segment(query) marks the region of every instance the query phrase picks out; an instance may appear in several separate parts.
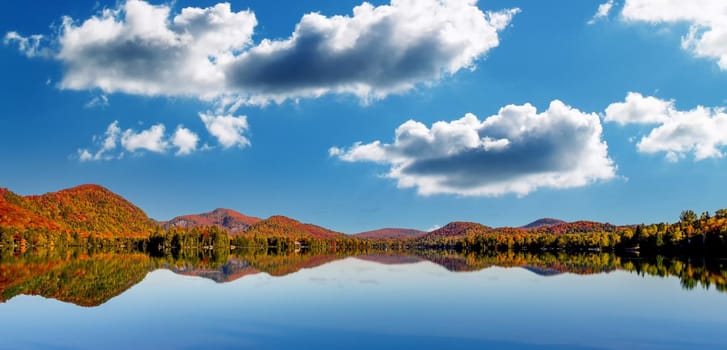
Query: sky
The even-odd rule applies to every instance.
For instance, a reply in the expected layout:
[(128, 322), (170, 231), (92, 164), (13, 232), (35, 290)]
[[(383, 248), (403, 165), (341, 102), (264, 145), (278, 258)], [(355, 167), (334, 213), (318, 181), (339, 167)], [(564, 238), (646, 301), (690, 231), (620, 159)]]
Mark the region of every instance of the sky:
[(668, 2), (653, 0), (591, 1), (398, 0), (363, 3), (356, 1), (161, 1), (121, 0), (36, 3), (12, 0), (0, 14), (0, 65), (4, 73), (0, 83), (0, 185), (27, 196), (88, 183), (101, 184), (139, 206), (152, 218), (163, 220), (224, 207), (262, 218), (278, 214), (349, 233), (384, 227), (407, 227), (429, 230), (453, 221), (473, 221), (493, 226), (519, 226), (544, 216), (571, 221), (584, 219), (623, 224), (675, 221), (682, 210), (711, 211), (725, 207), (727, 120), (727, 4), (719, 0)]

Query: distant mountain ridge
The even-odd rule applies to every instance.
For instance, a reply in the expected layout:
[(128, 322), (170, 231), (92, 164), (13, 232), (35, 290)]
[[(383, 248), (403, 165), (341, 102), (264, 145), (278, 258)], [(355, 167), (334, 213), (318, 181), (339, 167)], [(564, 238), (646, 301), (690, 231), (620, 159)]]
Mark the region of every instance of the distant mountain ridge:
[(192, 228), (216, 226), (225, 230), (232, 236), (242, 235), (259, 236), (278, 236), (299, 238), (334, 239), (349, 237), (364, 239), (413, 239), (422, 240), (490, 233), (504, 234), (543, 233), (558, 235), (570, 233), (613, 232), (619, 228), (613, 224), (588, 221), (567, 222), (551, 218), (542, 218), (520, 227), (503, 227), (495, 228), (474, 222), (455, 221), (430, 232), (403, 228), (385, 228), (349, 235), (309, 223), (302, 223), (294, 219), (278, 215), (263, 219), (246, 215), (230, 209), (219, 208), (206, 213), (178, 216), (168, 221), (156, 222), (148, 217), (143, 211), (122, 197), (101, 186), (88, 184), (41, 195), (20, 196), (7, 189), (0, 188), (0, 231), (5, 228), (20, 232), (31, 229), (46, 232), (61, 232), (85, 235), (93, 234), (108, 238), (142, 238), (163, 228), (168, 229), (173, 227)]
[(567, 223), (565, 221), (557, 219), (551, 218), (541, 218), (519, 228), (521, 228), (528, 229), (549, 226), (550, 226)]
[(252, 225), (262, 220), (262, 219), (245, 215), (230, 209), (218, 208), (210, 212), (198, 214), (189, 214), (176, 217), (168, 221), (158, 223), (166, 229), (173, 227), (193, 228), (207, 226), (217, 226), (226, 230), (229, 234), (233, 235), (240, 234), (246, 230)]
[(492, 228), (478, 223), (472, 222), (451, 222), (446, 225), (442, 227), (432, 231), (426, 234), (425, 237), (441, 237), (456, 236), (465, 235), (469, 233), (480, 232), (487, 232), (493, 229)]
[(404, 238), (408, 238), (417, 237), (425, 234), (428, 232), (414, 229), (398, 228), (383, 228), (380, 229), (362, 232), (353, 234), (354, 237), (366, 239), (383, 239)]

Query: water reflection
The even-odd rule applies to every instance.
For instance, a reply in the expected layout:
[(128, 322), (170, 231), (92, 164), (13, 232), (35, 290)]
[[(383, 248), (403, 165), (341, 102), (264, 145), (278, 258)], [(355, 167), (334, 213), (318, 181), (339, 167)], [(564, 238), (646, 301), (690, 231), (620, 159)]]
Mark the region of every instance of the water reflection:
[(273, 276), (284, 276), (349, 257), (389, 265), (411, 264), (423, 261), (432, 262), (452, 272), (477, 271), (495, 266), (507, 268), (522, 268), (541, 276), (551, 276), (566, 273), (581, 275), (608, 273), (619, 269), (641, 275), (679, 277), (682, 288), (690, 290), (699, 287), (707, 289), (713, 287), (720, 292), (727, 292), (727, 267), (724, 260), (700, 258), (669, 258), (658, 256), (647, 258), (600, 253), (568, 254), (510, 252), (487, 254), (462, 254), (452, 251), (424, 250), (385, 252), (279, 252), (272, 250), (235, 250), (231, 251), (186, 250), (154, 255), (131, 251), (90, 251), (75, 249), (51, 249), (23, 252), (1, 252), (0, 257), (0, 301), (4, 302), (18, 295), (37, 295), (83, 306), (98, 306), (117, 296), (143, 280), (149, 272), (160, 269), (168, 270), (180, 275), (201, 277), (220, 283), (230, 282), (252, 275), (263, 273)]

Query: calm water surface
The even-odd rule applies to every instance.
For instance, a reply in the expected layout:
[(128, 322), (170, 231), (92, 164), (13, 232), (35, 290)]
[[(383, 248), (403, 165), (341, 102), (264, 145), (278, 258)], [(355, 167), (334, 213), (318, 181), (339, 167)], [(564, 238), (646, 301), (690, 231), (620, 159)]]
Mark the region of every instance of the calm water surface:
[[(720, 349), (727, 348), (727, 294), (712, 288), (685, 289), (680, 277), (661, 277), (620, 270), (584, 274), (562, 273), (551, 269), (489, 266), (480, 270), (455, 272), (431, 261), (408, 257), (344, 257), (328, 258), (288, 271), (282, 263), (264, 272), (239, 258), (214, 268), (194, 268), (186, 266), (148, 267), (140, 274), (133, 272), (134, 266), (120, 265), (119, 270), (97, 271), (110, 264), (104, 262), (57, 271), (43, 263), (23, 262), (37, 270), (50, 269), (34, 279), (23, 277), (17, 264), (2, 265), (5, 302), (0, 305), (0, 348), (5, 349), (393, 349)], [(120, 282), (99, 277), (106, 273), (121, 273)], [(93, 290), (105, 291), (111, 294), (96, 301)]]

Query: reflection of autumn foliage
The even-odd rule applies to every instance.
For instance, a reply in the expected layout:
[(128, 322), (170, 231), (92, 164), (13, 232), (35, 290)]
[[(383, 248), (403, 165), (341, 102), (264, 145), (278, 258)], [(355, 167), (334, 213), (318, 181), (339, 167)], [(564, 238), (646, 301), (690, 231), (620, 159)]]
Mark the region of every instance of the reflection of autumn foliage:
[(463, 254), (451, 251), (433, 250), (420, 250), (412, 253), (422, 258), (431, 261), (444, 267), (451, 271), (476, 271), (495, 266), (509, 268), (516, 267), (525, 268), (537, 274), (548, 275), (557, 273), (592, 274), (622, 270), (645, 275), (665, 277), (674, 276), (679, 278), (684, 289), (692, 289), (698, 286), (708, 288), (713, 285), (719, 292), (727, 292), (727, 262), (719, 259), (691, 259), (669, 258), (661, 256), (656, 256), (649, 258), (629, 258), (607, 253), (593, 253), (569, 254), (562, 252), (558, 253), (496, 252), (485, 254), (477, 254), (473, 253)]
[(329, 262), (342, 259), (348, 255), (344, 254), (299, 254), (295, 253), (269, 254), (266, 252), (243, 251), (238, 253), (238, 258), (247, 262), (253, 267), (260, 271), (265, 272), (273, 276), (284, 276), (298, 271), (305, 268), (313, 268)]
[(727, 292), (727, 264), (724, 260), (704, 259), (691, 259), (687, 261), (676, 259), (669, 259), (658, 256), (650, 259), (630, 259), (624, 260), (618, 267), (620, 269), (644, 275), (659, 276), (663, 277), (672, 276), (676, 276), (680, 278), (682, 286), (686, 289), (693, 289), (699, 285), (706, 289), (713, 285), (719, 292)]
[(150, 258), (145, 254), (138, 253), (128, 254), (103, 253), (90, 255), (80, 254), (81, 255), (49, 256), (41, 257), (30, 255), (26, 255), (4, 262), (0, 266), (0, 296), (3, 302), (19, 294), (29, 295), (38, 295), (76, 304), (82, 306), (97, 306), (120, 294), (142, 280), (150, 269)]
[(607, 272), (616, 269), (619, 258), (611, 254), (568, 254), (564, 253), (556, 254), (549, 253), (505, 252), (495, 252), (488, 254), (479, 254), (471, 253), (463, 254), (452, 251), (430, 250), (415, 251), (416, 255), (440, 265), (451, 271), (476, 271), (494, 266), (503, 267), (527, 267), (563, 273), (565, 272), (581, 274), (589, 274)]
[(454, 272), (483, 270), (494, 266), (509, 268), (518, 267), (546, 276), (562, 273), (591, 274), (623, 270), (644, 275), (679, 277), (683, 288), (690, 289), (700, 286), (704, 288), (715, 286), (718, 291), (727, 292), (727, 263), (721, 260), (697, 259), (684, 260), (657, 256), (648, 259), (627, 257), (606, 253), (584, 253), (580, 254), (507, 252), (480, 254), (440, 250), (378, 251), (340, 251), (327, 253), (256, 250), (239, 250), (230, 255), (228, 250), (191, 249), (174, 254), (154, 256), (136, 252), (104, 252), (96, 253), (78, 250), (60, 250), (32, 251), (17, 255), (3, 250), (0, 255), (0, 301), (4, 302), (18, 295), (38, 295), (84, 306), (97, 306), (119, 295), (144, 279), (147, 273), (156, 269), (168, 269), (179, 274), (207, 278), (223, 283), (262, 272), (275, 276), (283, 276), (352, 256), (373, 262), (388, 264), (409, 264), (424, 260), (430, 261)]

